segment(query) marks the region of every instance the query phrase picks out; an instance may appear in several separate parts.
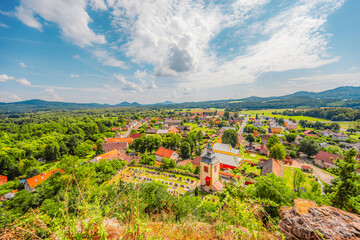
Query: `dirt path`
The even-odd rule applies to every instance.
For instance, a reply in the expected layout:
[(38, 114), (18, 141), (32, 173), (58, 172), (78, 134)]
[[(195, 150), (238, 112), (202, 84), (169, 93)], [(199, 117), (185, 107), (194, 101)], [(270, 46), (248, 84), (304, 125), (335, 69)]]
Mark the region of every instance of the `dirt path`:
[(331, 180), (335, 178), (334, 177), (326, 173), (317, 167), (312, 164), (312, 162), (306, 159), (304, 158), (306, 157), (302, 157), (303, 160), (308, 163), (308, 165), (312, 168), (314, 172), (321, 180), (322, 181), (330, 185), (331, 184)]

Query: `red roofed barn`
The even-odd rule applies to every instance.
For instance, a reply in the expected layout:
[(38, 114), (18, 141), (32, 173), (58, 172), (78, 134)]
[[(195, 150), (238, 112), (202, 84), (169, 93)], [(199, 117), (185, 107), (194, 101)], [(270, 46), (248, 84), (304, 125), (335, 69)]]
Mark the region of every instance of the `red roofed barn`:
[(178, 160), (179, 156), (175, 151), (161, 147), (157, 150), (156, 155), (156, 160), (160, 162), (161, 162), (162, 158), (174, 159), (176, 161)]

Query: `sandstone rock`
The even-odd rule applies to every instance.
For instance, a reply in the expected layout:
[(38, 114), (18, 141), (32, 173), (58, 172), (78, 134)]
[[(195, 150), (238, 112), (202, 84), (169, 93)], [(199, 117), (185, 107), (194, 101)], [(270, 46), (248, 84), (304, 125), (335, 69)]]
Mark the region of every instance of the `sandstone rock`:
[(279, 228), (288, 239), (348, 239), (352, 240), (356, 239), (360, 239), (360, 216), (329, 206), (324, 206), (318, 207), (316, 203), (310, 200), (296, 199), (294, 201), (294, 208), (286, 207), (280, 207), (279, 214), (282, 220), (279, 223)]

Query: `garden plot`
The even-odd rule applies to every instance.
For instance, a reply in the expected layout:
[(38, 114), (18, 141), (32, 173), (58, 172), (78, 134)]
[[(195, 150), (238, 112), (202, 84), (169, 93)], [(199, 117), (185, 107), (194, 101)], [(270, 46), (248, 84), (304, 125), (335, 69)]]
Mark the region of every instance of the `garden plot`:
[(138, 183), (142, 183), (154, 181), (158, 181), (167, 186), (170, 193), (174, 195), (185, 195), (185, 193), (193, 191), (199, 182), (198, 178), (191, 177), (180, 174), (169, 173), (169, 172), (151, 169), (143, 167), (128, 167), (113, 177), (110, 181), (110, 183), (117, 183), (121, 180), (128, 183), (132, 182), (136, 184)]

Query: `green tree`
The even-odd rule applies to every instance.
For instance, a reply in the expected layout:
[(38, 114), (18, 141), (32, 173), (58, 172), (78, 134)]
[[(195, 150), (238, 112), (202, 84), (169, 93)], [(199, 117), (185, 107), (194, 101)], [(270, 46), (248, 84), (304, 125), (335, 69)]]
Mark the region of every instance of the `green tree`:
[(104, 153), (104, 151), (103, 147), (101, 143), (99, 143), (98, 145), (97, 143), (96, 155), (100, 155)]
[(156, 160), (156, 156), (155, 155), (151, 155), (143, 154), (140, 159), (139, 162), (139, 164), (152, 166), (154, 165)]
[(277, 144), (280, 144), (280, 140), (278, 136), (276, 135), (278, 134), (274, 134), (270, 136), (266, 145), (268, 148), (269, 149), (273, 146)]
[(251, 133), (250, 133), (246, 135), (245, 140), (249, 142), (251, 144), (256, 141), (255, 140), (255, 139), (253, 134)]
[(278, 160), (282, 160), (284, 159), (286, 155), (286, 151), (284, 146), (281, 144), (277, 144), (273, 145), (270, 149), (270, 156), (275, 159)]
[(320, 148), (320, 147), (315, 141), (313, 138), (306, 137), (300, 141), (299, 147), (299, 151), (305, 153), (309, 157), (313, 155), (317, 154)]
[(187, 142), (183, 142), (180, 146), (180, 148), (182, 159), (186, 159), (190, 158), (191, 154), (191, 148), (189, 143)]
[(194, 191), (195, 196), (198, 196), (199, 194), (199, 190), (197, 185)]
[(46, 160), (49, 161), (58, 160), (58, 159), (60, 155), (60, 149), (58, 144), (56, 143), (52, 144), (48, 144), (46, 145), (44, 155)]
[(356, 150), (353, 148), (345, 153), (344, 160), (338, 159), (335, 160), (335, 164), (339, 169), (339, 175), (336, 179), (336, 184), (331, 194), (330, 193), (330, 198), (334, 206), (351, 212), (360, 213), (360, 175), (356, 171), (360, 166), (355, 158), (357, 154)]
[(294, 169), (293, 176), (293, 187), (294, 191), (296, 189), (297, 191), (297, 195), (300, 196), (301, 191), (300, 189), (302, 186), (305, 180), (306, 176), (300, 169)]
[(286, 141), (290, 143), (296, 140), (297, 134), (295, 133), (290, 133), (286, 135)]
[(195, 171), (194, 169), (194, 174), (200, 174), (200, 169), (201, 171), (200, 166), (196, 166)]
[(232, 129), (229, 129), (225, 131), (224, 132), (222, 136), (222, 142), (226, 144), (230, 144), (233, 148), (234, 147), (237, 145), (238, 141), (238, 135), (236, 131)]
[(341, 155), (342, 155), (342, 151), (340, 147), (336, 145), (332, 145), (328, 146), (329, 147), (323, 149), (323, 151), (334, 154)]

